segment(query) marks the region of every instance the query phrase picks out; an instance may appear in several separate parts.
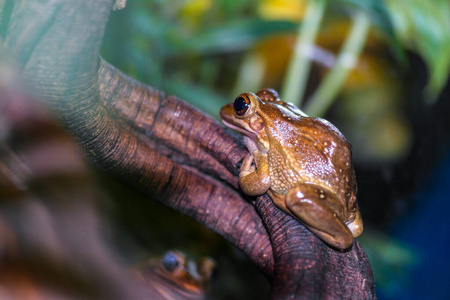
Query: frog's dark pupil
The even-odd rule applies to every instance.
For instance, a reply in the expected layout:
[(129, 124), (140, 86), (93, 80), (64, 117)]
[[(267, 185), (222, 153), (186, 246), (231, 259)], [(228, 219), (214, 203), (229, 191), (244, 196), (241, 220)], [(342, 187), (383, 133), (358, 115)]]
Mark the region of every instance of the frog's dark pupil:
[(249, 106), (249, 104), (244, 97), (240, 96), (236, 98), (234, 102), (234, 108), (235, 112), (239, 115), (241, 115), (245, 114)]
[(166, 270), (170, 271), (170, 272), (175, 270), (178, 267), (179, 263), (175, 254), (171, 253), (168, 253), (164, 256), (163, 261), (163, 265)]

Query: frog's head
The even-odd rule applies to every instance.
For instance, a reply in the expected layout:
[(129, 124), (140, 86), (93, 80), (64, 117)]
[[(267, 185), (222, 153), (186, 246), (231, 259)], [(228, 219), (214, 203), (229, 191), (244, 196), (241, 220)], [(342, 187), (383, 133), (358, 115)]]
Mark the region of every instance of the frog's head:
[(255, 93), (242, 93), (235, 99), (234, 103), (231, 103), (222, 107), (220, 113), (223, 123), (227, 126), (244, 134), (252, 139), (262, 131), (264, 130), (264, 124), (258, 113), (260, 109), (261, 100)]
[(200, 294), (204, 294), (208, 288), (216, 264), (211, 258), (205, 257), (195, 261), (186, 257), (184, 253), (180, 251), (167, 251), (162, 258), (156, 257), (142, 263), (134, 268), (136, 277), (141, 281), (147, 281), (163, 280), (175, 292), (185, 295), (185, 293)]
[(264, 89), (255, 94), (249, 92), (243, 93), (236, 97), (235, 101), (222, 107), (220, 113), (223, 123), (228, 127), (244, 134), (244, 140), (248, 149), (251, 153), (256, 150), (258, 150), (264, 153), (268, 151), (269, 145), (266, 130), (268, 126), (267, 107), (266, 103), (272, 101), (278, 101), (278, 95), (274, 90)]
[(286, 123), (306, 116), (303, 112), (293, 105), (280, 100), (277, 91), (270, 89), (263, 89), (255, 93), (243, 93), (238, 96), (233, 103), (226, 105), (221, 109), (220, 113), (223, 123), (227, 126), (244, 134), (244, 140), (250, 153), (258, 149), (262, 153), (267, 153), (271, 143), (268, 136), (269, 131), (273, 136), (275, 132), (283, 131)]

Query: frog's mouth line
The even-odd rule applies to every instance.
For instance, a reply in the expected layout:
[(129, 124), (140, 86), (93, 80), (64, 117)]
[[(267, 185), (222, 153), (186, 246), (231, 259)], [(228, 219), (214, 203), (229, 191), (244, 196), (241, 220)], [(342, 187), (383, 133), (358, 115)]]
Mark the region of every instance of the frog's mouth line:
[(232, 129), (242, 133), (243, 134), (251, 138), (257, 137), (255, 133), (244, 129), (226, 121), (223, 118), (222, 120), (223, 124)]

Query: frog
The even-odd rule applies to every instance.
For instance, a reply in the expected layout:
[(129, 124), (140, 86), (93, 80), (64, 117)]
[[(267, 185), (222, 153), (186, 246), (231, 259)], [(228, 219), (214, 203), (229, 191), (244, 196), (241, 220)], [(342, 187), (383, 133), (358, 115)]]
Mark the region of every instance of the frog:
[(246, 92), (237, 96), (234, 102), (227, 104), (221, 108), (220, 115), (224, 125), (243, 134), (244, 143), (249, 153), (243, 158), (240, 168), (238, 182), (242, 191), (249, 196), (257, 196), (267, 193), (277, 207), (297, 220), (328, 245), (341, 251), (351, 247), (354, 239), (363, 233), (363, 224), (357, 200), (357, 186), (354, 168), (352, 162), (352, 146), (338, 129), (330, 122), (322, 118), (310, 117), (292, 103), (282, 101), (274, 89), (262, 89), (256, 93)]
[(131, 269), (134, 278), (142, 284), (149, 284), (163, 294), (167, 299), (204, 299), (207, 293), (212, 276), (213, 277), (216, 267), (215, 261), (209, 257), (203, 257), (196, 260), (189, 257), (185, 252), (178, 250), (169, 250), (161, 256), (154, 256), (139, 263)]

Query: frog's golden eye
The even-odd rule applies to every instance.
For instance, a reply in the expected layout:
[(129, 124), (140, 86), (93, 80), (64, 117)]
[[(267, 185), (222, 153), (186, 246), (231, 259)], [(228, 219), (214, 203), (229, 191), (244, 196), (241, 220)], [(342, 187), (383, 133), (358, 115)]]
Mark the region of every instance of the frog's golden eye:
[(241, 95), (237, 97), (234, 102), (234, 109), (237, 116), (241, 116), (245, 115), (250, 108), (251, 104), (251, 103), (250, 99), (246, 96), (245, 95)]

